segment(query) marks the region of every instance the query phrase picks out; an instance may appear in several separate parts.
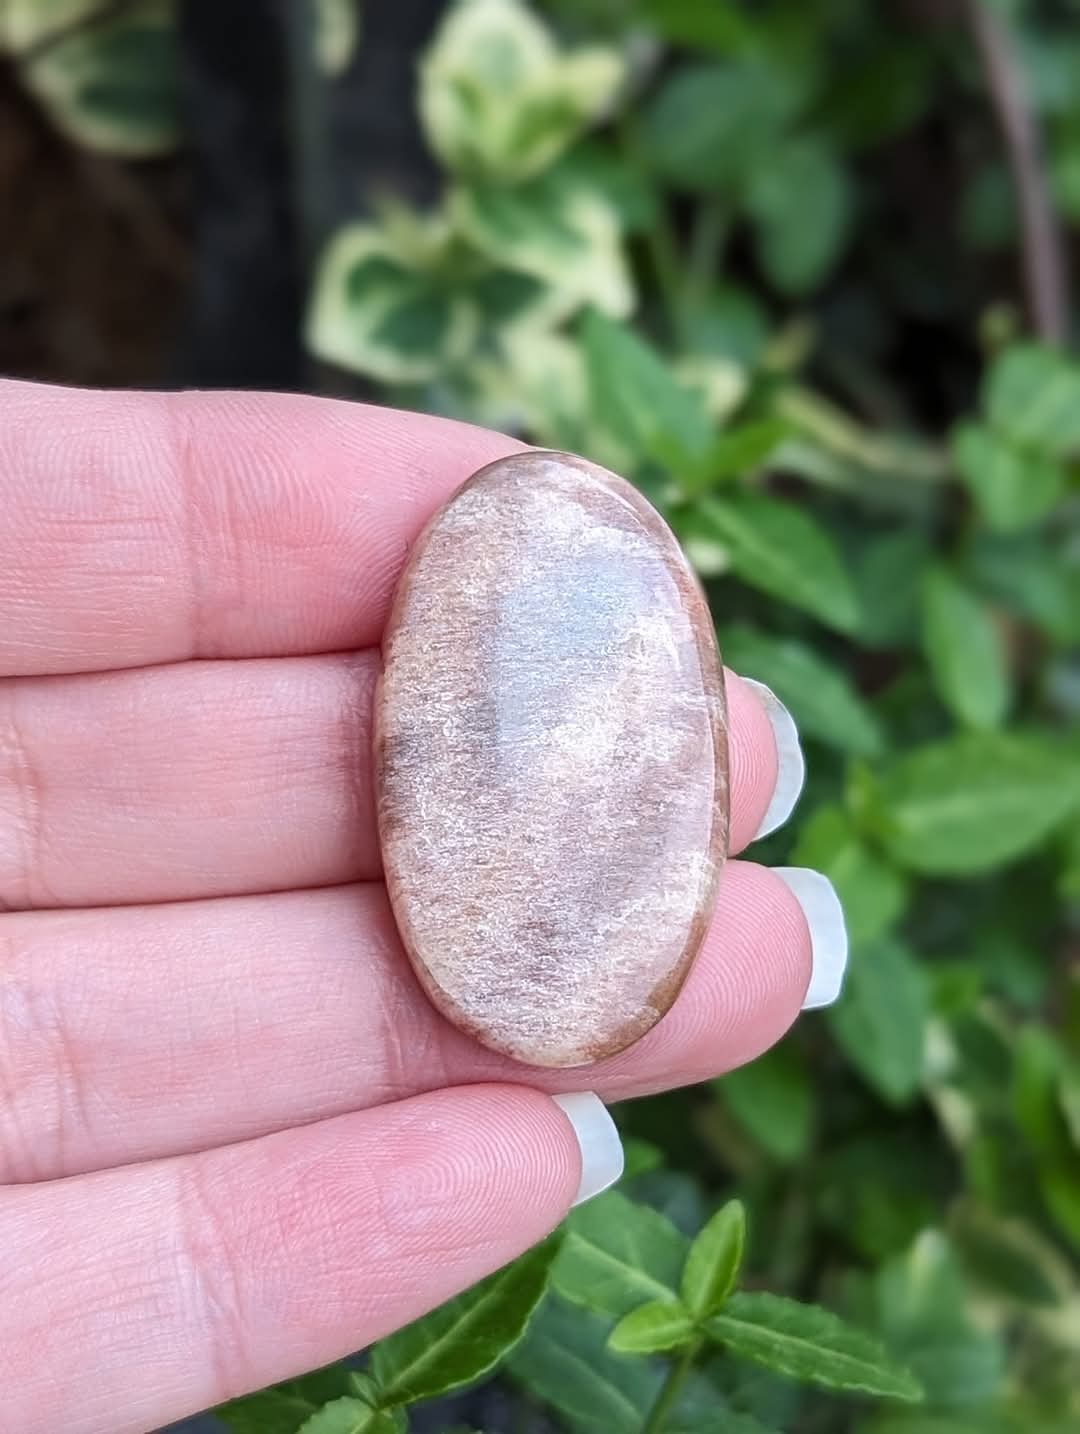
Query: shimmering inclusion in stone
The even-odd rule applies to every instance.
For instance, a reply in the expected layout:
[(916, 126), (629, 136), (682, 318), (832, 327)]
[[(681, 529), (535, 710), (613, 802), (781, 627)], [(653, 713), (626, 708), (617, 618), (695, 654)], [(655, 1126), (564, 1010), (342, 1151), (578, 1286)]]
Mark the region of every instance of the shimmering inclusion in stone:
[(426, 526), (401, 575), (384, 641), (384, 671), (377, 703), (376, 774), (383, 865), (398, 928), (420, 981), (438, 1010), (485, 1045), (536, 1066), (575, 1066), (615, 1053), (641, 1037), (671, 1005), (702, 942), (727, 847), (728, 808), (725, 704), (721, 669), (705, 600), (669, 528), (646, 500), (623, 479), (568, 455), (533, 451), (499, 461), (475, 473)]

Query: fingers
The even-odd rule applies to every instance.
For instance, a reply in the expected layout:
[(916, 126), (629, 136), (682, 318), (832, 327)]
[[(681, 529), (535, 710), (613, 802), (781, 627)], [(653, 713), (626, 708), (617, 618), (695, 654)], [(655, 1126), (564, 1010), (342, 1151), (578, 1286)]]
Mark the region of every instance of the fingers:
[[(0, 680), (0, 910), (168, 901), (334, 884), (375, 878), (380, 870), (371, 782), (372, 698), (380, 661), (375, 651), (352, 654), (167, 665), (109, 673)], [(733, 850), (746, 845), (760, 825), (778, 787), (777, 750), (766, 710), (755, 691), (728, 674)]]
[(51, 1184), (0, 1191), (0, 1246), (19, 1255), (0, 1263), (0, 1347), (11, 1362), (4, 1389), (4, 1426), (21, 1434), (140, 1434), (197, 1410), (342, 1357), (426, 1312), (541, 1239), (562, 1219), (583, 1180), (593, 1189), (618, 1176), (621, 1160), (611, 1121), (586, 1100), (570, 1110), (584, 1138), (553, 1100), (522, 1087), (488, 1086), (444, 1091), (211, 1152)]
[(464, 424), (381, 408), (293, 395), (109, 393), (0, 380), (0, 673), (12, 675), (100, 670), (198, 657), (247, 656), (342, 650), (377, 643), (403, 554), (431, 512), (476, 468), (523, 447), (518, 441)]
[(104, 911), (8, 914), (0, 922), (0, 1184), (40, 1180), (225, 1143), (449, 1085), (485, 1080), (523, 1081), (550, 1091), (591, 1088), (609, 1100), (699, 1081), (752, 1058), (773, 1043), (795, 1019), (815, 968), (834, 955), (843, 936), (812, 912), (813, 931), (796, 892), (765, 868), (735, 860), (726, 867), (713, 924), (689, 979), (672, 1010), (644, 1039), (618, 1057), (577, 1071), (538, 1071), (487, 1052), (439, 1017), (412, 977), (381, 885)]

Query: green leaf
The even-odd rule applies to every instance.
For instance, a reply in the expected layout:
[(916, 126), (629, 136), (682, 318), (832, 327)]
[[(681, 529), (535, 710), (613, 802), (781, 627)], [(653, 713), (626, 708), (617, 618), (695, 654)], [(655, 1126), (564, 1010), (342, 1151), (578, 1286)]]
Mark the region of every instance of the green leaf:
[(1064, 646), (1080, 643), (1080, 554), (1070, 554), (1067, 541), (1060, 548), (1033, 534), (1024, 539), (999, 537), (983, 534), (968, 547), (967, 562), (980, 585), (1005, 607), (1042, 627), (1052, 640)]
[(610, 1316), (620, 1317), (644, 1301), (675, 1301), (688, 1241), (663, 1215), (648, 1206), (633, 1202), (617, 1191), (610, 1191), (573, 1211), (566, 1222), (563, 1246), (552, 1268), (552, 1285), (564, 1298)]
[(637, 1307), (622, 1318), (616, 1325), (609, 1339), (609, 1348), (623, 1354), (648, 1354), (671, 1350), (684, 1345), (695, 1337), (695, 1323), (682, 1303), (656, 1300)]
[(906, 645), (913, 637), (917, 628), (919, 579), (930, 554), (926, 538), (920, 531), (902, 528), (883, 535), (862, 540), (853, 558), (860, 613), (858, 636), (863, 645), (875, 648), (888, 648)]
[(399, 1426), (392, 1412), (378, 1410), (359, 1398), (345, 1397), (329, 1403), (308, 1418), (295, 1434), (395, 1434)]
[(298, 1378), (234, 1400), (215, 1409), (214, 1416), (236, 1434), (294, 1434), (305, 1421), (327, 1402), (356, 1393), (356, 1375), (341, 1364), (335, 1364)]
[(1051, 349), (1028, 343), (1013, 345), (995, 359), (985, 377), (982, 398), (984, 410), (991, 424), (1021, 447), (1053, 457), (1064, 458), (1080, 450), (1080, 365)]
[(863, 945), (884, 934), (903, 914), (908, 898), (908, 883), (901, 873), (865, 844), (856, 830), (851, 814), (839, 805), (827, 804), (817, 809), (801, 826), (791, 860), (793, 864), (819, 870), (831, 880), (840, 898), (851, 946)]
[(970, 1406), (985, 1407), (999, 1389), (1004, 1369), (1004, 1352), (1000, 1338), (977, 1327), (971, 1309), (971, 1297), (948, 1241), (938, 1231), (926, 1230), (903, 1252), (889, 1260), (874, 1277), (879, 1324), (891, 1350), (917, 1375), (934, 1407), (951, 1408)]
[(1054, 1163), (1043, 1167), (1039, 1173), (1039, 1186), (1048, 1210), (1061, 1232), (1076, 1250), (1080, 1253), (1080, 1155), (1071, 1152)]
[(1019, 1427), (1007, 1416), (981, 1410), (970, 1414), (906, 1412), (900, 1414), (886, 1413), (874, 1418), (859, 1434), (1049, 1434), (1048, 1430), (1032, 1428), (1029, 1424)]
[(774, 1159), (786, 1164), (795, 1163), (806, 1154), (812, 1138), (816, 1117), (815, 1093), (799, 1050), (790, 1040), (776, 1046), (745, 1066), (731, 1072), (712, 1083), (736, 1120)]
[(893, 1362), (882, 1346), (870, 1336), (854, 1328), (829, 1311), (770, 1294), (734, 1294), (722, 1312), (706, 1321), (705, 1331), (734, 1357), (745, 1359), (793, 1379), (828, 1389), (850, 1391), (915, 1402), (923, 1398), (920, 1384), (910, 1372)]
[(495, 1367), (522, 1337), (528, 1321), (544, 1294), (557, 1243), (549, 1240), (436, 1310), (375, 1345), (369, 1369), (378, 1386), (380, 1404), (386, 1406), (431, 1398), (470, 1383)]
[(450, 213), (457, 228), (482, 254), (501, 267), (520, 271), (546, 283), (564, 297), (566, 313), (589, 302), (612, 317), (625, 317), (634, 306), (634, 289), (622, 249), (617, 214), (602, 196), (555, 175), (544, 175), (528, 183), (509, 188), (493, 185), (458, 186), (450, 198)]
[[(691, 352), (730, 359), (746, 368), (756, 367), (769, 337), (769, 323), (764, 308), (748, 291), (733, 285), (719, 285), (712, 289), (683, 316), (684, 340)], [(786, 431), (788, 426), (786, 420), (781, 420)]]
[(764, 271), (774, 285), (784, 293), (803, 294), (822, 281), (835, 264), (850, 230), (853, 206), (849, 178), (835, 151), (823, 141), (808, 137), (786, 142), (768, 161), (755, 169), (748, 184), (747, 207), (755, 225), (759, 257)]
[(952, 1236), (967, 1269), (985, 1288), (1026, 1305), (1049, 1309), (1066, 1303), (1073, 1289), (1074, 1277), (1068, 1259), (1032, 1226), (1019, 1219), (1006, 1219), (970, 1204), (959, 1209), (951, 1223)]
[(840, 1001), (825, 1014), (833, 1033), (854, 1067), (886, 1102), (899, 1106), (910, 1102), (920, 1089), (923, 1069), (923, 1050), (929, 1007), (927, 984), (920, 966), (899, 942), (885, 940), (852, 952)]
[(575, 145), (558, 163), (553, 172), (559, 181), (598, 193), (616, 214), (620, 228), (627, 233), (645, 232), (656, 222), (659, 209), (658, 191), (647, 176), (624, 154), (602, 141), (586, 139)]
[(858, 616), (854, 587), (829, 534), (808, 512), (790, 503), (753, 494), (703, 499), (694, 508), (691, 530), (719, 541), (726, 548), (732, 570), (744, 582), (814, 615), (822, 622), (846, 632), (855, 628)]
[(720, 434), (711, 444), (704, 467), (711, 481), (746, 475), (760, 467), (789, 433), (788, 425), (780, 419), (759, 419), (732, 427)]
[[(446, 289), (434, 266), (424, 269), (419, 258), (401, 254), (392, 234), (365, 223), (339, 229), (318, 262), (306, 327), (306, 344), (318, 358), (390, 383), (426, 382), (463, 359), (476, 340), (478, 311), (469, 295)], [(438, 220), (428, 226), (433, 247), (439, 244)]]
[(994, 869), (1041, 845), (1080, 802), (1080, 766), (1071, 752), (1056, 744), (1052, 737), (1035, 731), (967, 734), (915, 749), (888, 766), (877, 790), (882, 838), (893, 858), (910, 870), (936, 875), (961, 875)]
[(879, 755), (884, 745), (882, 731), (870, 707), (859, 697), (846, 674), (837, 666), (820, 656), (812, 647), (794, 638), (778, 637), (739, 624), (721, 632), (721, 648), (726, 662), (740, 673), (766, 683), (790, 710), (802, 735), (855, 755), (870, 757)]
[(763, 64), (741, 61), (684, 65), (668, 76), (642, 115), (638, 138), (643, 162), (659, 176), (680, 188), (703, 192), (736, 190), (759, 166), (776, 160), (782, 128), (801, 103), (802, 95), (791, 74)]
[(64, 37), (42, 47), (24, 67), (23, 82), (46, 107), (57, 127), (83, 145), (115, 155), (136, 158), (163, 154), (175, 148), (180, 139), (179, 52), (175, 22), (175, 5), (169, 0), (135, 0), (115, 15), (105, 15), (94, 25), (80, 25), (74, 19)]
[(453, 172), (484, 179), (517, 180), (536, 175), (554, 161), (584, 129), (610, 106), (625, 72), (619, 51), (598, 46), (561, 54), (542, 20), (519, 0), (470, 0), (450, 7), (420, 64), (419, 115), (431, 148)]
[(704, 455), (710, 440), (711, 428), (701, 398), (674, 380), (668, 363), (636, 333), (592, 310), (584, 318), (582, 333), (590, 392), (596, 417), (614, 435), (629, 444), (638, 456), (665, 463), (673, 456), (683, 464), (692, 465)]
[(659, 1146), (650, 1141), (635, 1137), (629, 1136), (623, 1139), (624, 1155), (624, 1169), (622, 1178), (623, 1182), (633, 1180), (638, 1176), (662, 1168), (664, 1164), (664, 1152)]
[(1063, 497), (1067, 486), (1067, 472), (1059, 459), (1042, 452), (1022, 448), (1005, 436), (980, 423), (970, 421), (957, 424), (951, 435), (952, 460), (989, 528), (1002, 533), (1018, 532), (1045, 517)]
[(1003, 722), (1009, 702), (1009, 676), (1003, 644), (988, 608), (944, 566), (931, 567), (924, 576), (922, 590), (922, 644), (937, 691), (946, 707), (964, 724), (979, 729), (995, 728)]
[(609, 1321), (551, 1298), (545, 1302), (510, 1361), (510, 1373), (535, 1397), (558, 1412), (577, 1434), (638, 1434), (663, 1381), (661, 1373), (649, 1360), (617, 1354), (608, 1347)]
[(1033, 1150), (1046, 1159), (1053, 1159), (1063, 1151), (1067, 1143), (1067, 1133), (1064, 1115), (1058, 1100), (1059, 1083), (1065, 1066), (1065, 1053), (1055, 1034), (1038, 1023), (1033, 1022), (1021, 1026), (1015, 1033), (1011, 1090), (1012, 1111), (1020, 1131)]
[(652, 28), (667, 41), (700, 49), (725, 52), (752, 38), (754, 29), (731, 0), (713, 0), (705, 6), (698, 0), (641, 0), (640, 7)]
[(243, 1397), (215, 1409), (214, 1417), (234, 1434), (296, 1434), (302, 1423), (314, 1413), (317, 1406), (302, 1398), (283, 1395), (272, 1389)]
[(681, 1295), (683, 1303), (696, 1319), (717, 1312), (734, 1289), (742, 1261), (746, 1235), (746, 1213), (741, 1202), (733, 1199), (720, 1208), (693, 1240), (682, 1272)]

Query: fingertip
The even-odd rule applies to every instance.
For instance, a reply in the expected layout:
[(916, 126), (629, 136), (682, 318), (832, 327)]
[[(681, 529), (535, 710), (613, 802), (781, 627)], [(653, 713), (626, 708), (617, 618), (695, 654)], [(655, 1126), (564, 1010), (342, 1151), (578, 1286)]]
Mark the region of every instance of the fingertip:
[(744, 678), (744, 682), (758, 697), (769, 721), (774, 741), (777, 768), (773, 792), (765, 813), (752, 839), (756, 841), (766, 837), (786, 823), (798, 802), (805, 781), (806, 767), (798, 732), (794, 719), (788, 709), (768, 686), (754, 679)]
[(737, 853), (755, 840), (765, 822), (777, 789), (778, 771), (778, 749), (773, 726), (761, 697), (746, 680), (727, 669), (725, 675), (730, 736), (729, 747), (731, 807), (730, 851)]
[(635, 1046), (606, 1064), (600, 1085), (606, 1096), (640, 1094), (706, 1080), (756, 1058), (782, 1037), (798, 1017), (811, 979), (811, 943), (805, 916), (795, 893), (770, 868), (740, 860), (725, 865), (715, 917), (683, 990), (665, 1018)]
[(621, 1177), (624, 1167), (624, 1154), (618, 1131), (604, 1104), (594, 1092), (585, 1091), (556, 1095), (552, 1098), (571, 1124), (580, 1154), (580, 1175), (578, 1187), (572, 1203), (577, 1206), (608, 1188)]

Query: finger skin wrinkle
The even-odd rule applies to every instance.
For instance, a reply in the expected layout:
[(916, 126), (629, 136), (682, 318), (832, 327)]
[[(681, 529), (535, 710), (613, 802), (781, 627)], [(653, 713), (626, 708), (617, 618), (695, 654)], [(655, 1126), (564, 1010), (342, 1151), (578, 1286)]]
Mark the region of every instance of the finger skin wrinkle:
[(0, 917), (0, 1046), (4, 1085), (0, 1115), (0, 1183), (59, 1176), (211, 1148), (463, 1083), (509, 1081), (555, 1092), (592, 1088), (606, 1100), (639, 1096), (710, 1078), (758, 1055), (782, 1035), (799, 1011), (810, 976), (810, 950), (805, 918), (791, 889), (764, 867), (733, 860), (725, 869), (715, 919), (685, 987), (667, 1015), (635, 1046), (586, 1070), (535, 1070), (485, 1050), (439, 1015), (419, 986), (397, 935), (385, 888), (377, 883), (309, 891), (97, 911), (10, 914)]
[(5, 503), (5, 527), (0, 528), (0, 673), (19, 675), (109, 670), (202, 657), (247, 657), (339, 651), (378, 643), (403, 555), (435, 508), (476, 469), (523, 446), (517, 441), (470, 425), (367, 405), (293, 394), (96, 392), (0, 380), (0, 497)]
[[(245, 1227), (244, 1211), (228, 1204), (228, 1186), (221, 1187), (218, 1165), (212, 1161), (190, 1161), (176, 1167), (177, 1291), (184, 1312), (180, 1327), (204, 1332), (203, 1348), (196, 1353), (207, 1371), (212, 1391), (208, 1403), (223, 1402), (258, 1382), (251, 1373), (258, 1366), (251, 1356), (245, 1333), (249, 1323), (247, 1304), (251, 1274), (259, 1265), (251, 1258), (255, 1244), (262, 1244), (255, 1232)], [(276, 1202), (267, 1200), (266, 1205), (273, 1212)]]
[(208, 646), (209, 626), (207, 619), (208, 606), (204, 580), (203, 535), (206, 530), (206, 520), (202, 512), (201, 493), (197, 481), (196, 442), (192, 426), (192, 410), (183, 393), (162, 394), (164, 421), (170, 437), (162, 459), (167, 468), (171, 466), (177, 491), (183, 496), (181, 529), (183, 538), (184, 567), (189, 598), (189, 620), (190, 638), (187, 649), (187, 658), (213, 655)]
[(0, 394), (9, 421), (0, 426), (0, 492), (10, 506), (6, 540), (0, 537), (0, 673), (68, 671), (146, 661), (148, 629), (155, 649), (168, 652), (186, 643), (186, 621), (177, 624), (175, 551), (183, 501), (163, 406), (140, 395), (118, 396), (3, 383)]
[(23, 950), (18, 965), (0, 968), (0, 1184), (28, 1182), (49, 1178), (50, 1172), (70, 1168), (71, 1154), (94, 1137), (86, 1118), (87, 1082), (65, 1024), (64, 1006), (71, 1010), (79, 1001), (74, 989), (62, 994), (39, 969), (48, 956), (31, 948)]
[(30, 909), (41, 889), (35, 890), (34, 874), (40, 871), (43, 827), (44, 766), (34, 755), (19, 711), (20, 693), (16, 685), (0, 683), (0, 911)]
[(117, 672), (0, 679), (0, 904), (8, 910), (103, 906), (317, 886), (379, 875), (381, 866), (374, 827), (371, 758), (372, 699), (379, 668), (378, 653), (190, 662)]

